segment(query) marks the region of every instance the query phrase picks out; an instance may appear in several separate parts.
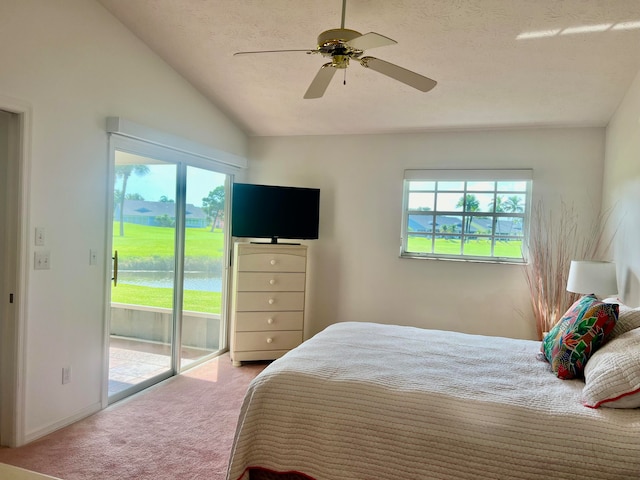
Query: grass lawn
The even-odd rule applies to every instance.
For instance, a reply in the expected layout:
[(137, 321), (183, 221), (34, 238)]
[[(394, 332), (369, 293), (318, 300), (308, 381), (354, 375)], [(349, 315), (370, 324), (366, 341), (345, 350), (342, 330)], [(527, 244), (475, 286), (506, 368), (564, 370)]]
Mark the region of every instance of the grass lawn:
[[(494, 256), (498, 257), (515, 258), (521, 258), (522, 240), (510, 240), (504, 241), (496, 242), (494, 249)], [(471, 240), (464, 244), (464, 254), (476, 256), (491, 256), (491, 241), (484, 239)], [(434, 253), (439, 254), (455, 254), (459, 255), (461, 251), (461, 243), (460, 239), (447, 240), (449, 239), (436, 238), (434, 245)], [(411, 252), (422, 253), (431, 253), (431, 238), (411, 236), (408, 239), (407, 250)]]
[[(112, 290), (111, 302), (135, 305), (141, 305), (165, 308), (171, 309), (173, 305), (173, 290), (169, 288), (158, 288), (134, 285), (120, 284)], [(221, 313), (221, 292), (209, 292), (194, 290), (184, 290), (183, 310), (210, 313)]]
[[(148, 265), (156, 264), (158, 270), (172, 269), (174, 254), (175, 228), (155, 227), (124, 223), (124, 237), (119, 236), (119, 222), (114, 221), (113, 249), (118, 251), (121, 266), (141, 260)], [(186, 228), (185, 263), (210, 259), (222, 259), (224, 251), (224, 236), (222, 230), (211, 232), (209, 228)], [(121, 284), (112, 289), (112, 301), (117, 303), (172, 308), (173, 302), (173, 290), (169, 288), (159, 288), (135, 285)], [(184, 290), (183, 310), (211, 313), (221, 313), (221, 293), (195, 290)]]
[[(173, 257), (174, 251), (175, 229), (167, 227), (154, 227), (124, 223), (124, 237), (119, 237), (119, 222), (114, 221), (113, 230), (113, 249), (118, 250), (119, 254), (131, 257), (147, 257), (151, 256), (166, 257)], [(185, 252), (187, 256), (202, 257), (223, 257), (224, 237), (222, 230), (218, 229), (213, 232), (208, 228), (186, 228), (186, 244)]]

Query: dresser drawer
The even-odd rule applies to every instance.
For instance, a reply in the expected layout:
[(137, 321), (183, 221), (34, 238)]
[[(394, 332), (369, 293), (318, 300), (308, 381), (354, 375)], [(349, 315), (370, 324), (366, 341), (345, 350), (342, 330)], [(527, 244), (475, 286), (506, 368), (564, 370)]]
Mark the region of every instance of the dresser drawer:
[(304, 309), (304, 292), (237, 292), (236, 311), (295, 311)]
[(302, 331), (276, 331), (272, 332), (236, 332), (235, 339), (235, 350), (241, 351), (266, 350), (287, 350), (297, 347), (302, 341)]
[(235, 328), (237, 332), (246, 331), (262, 331), (285, 330), (303, 330), (303, 311), (291, 311), (281, 312), (237, 312), (235, 316)]
[(248, 272), (242, 272), (238, 274), (237, 283), (237, 291), (304, 291), (305, 287), (305, 273), (278, 273)]
[(306, 260), (305, 256), (277, 253), (256, 253), (254, 254), (244, 254), (238, 256), (238, 271), (271, 272), (305, 272)]

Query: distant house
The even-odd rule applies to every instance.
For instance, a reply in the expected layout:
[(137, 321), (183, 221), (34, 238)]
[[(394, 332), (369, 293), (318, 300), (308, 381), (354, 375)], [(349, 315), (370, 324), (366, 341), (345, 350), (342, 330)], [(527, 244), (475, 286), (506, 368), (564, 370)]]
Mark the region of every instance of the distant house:
[[(166, 226), (162, 219), (170, 219), (175, 221), (175, 210), (176, 206), (174, 202), (159, 202), (140, 200), (126, 199), (124, 203), (124, 222), (149, 226)], [(208, 224), (207, 214), (202, 209), (191, 204), (186, 204), (186, 228), (205, 228)], [(120, 204), (116, 204), (114, 210), (114, 220), (120, 220)]]
[[(433, 225), (433, 215), (409, 215), (409, 230), (416, 232), (431, 232), (434, 230)], [(449, 231), (461, 232), (462, 226), (461, 218), (441, 215), (436, 216), (435, 233), (444, 232), (451, 226), (455, 226), (455, 231), (453, 228)], [(445, 230), (442, 229), (446, 226)]]

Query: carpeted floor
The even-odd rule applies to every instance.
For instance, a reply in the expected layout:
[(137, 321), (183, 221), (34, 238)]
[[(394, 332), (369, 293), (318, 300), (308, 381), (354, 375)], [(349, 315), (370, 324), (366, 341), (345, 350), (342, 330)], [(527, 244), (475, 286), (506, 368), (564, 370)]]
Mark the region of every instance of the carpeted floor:
[(217, 358), (114, 405), (94, 415), (23, 447), (12, 449), (0, 449), (0, 462), (5, 463), (68, 480), (122, 480), (126, 479), (181, 480), (224, 480), (237, 419), (243, 397), (249, 383), (267, 364), (263, 363), (232, 367), (228, 354)]

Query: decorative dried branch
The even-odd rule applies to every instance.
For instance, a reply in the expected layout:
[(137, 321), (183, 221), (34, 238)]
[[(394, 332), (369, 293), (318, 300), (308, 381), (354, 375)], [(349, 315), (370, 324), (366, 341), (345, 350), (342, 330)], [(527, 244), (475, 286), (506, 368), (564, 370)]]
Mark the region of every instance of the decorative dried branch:
[(563, 202), (557, 219), (553, 219), (553, 214), (550, 210), (546, 214), (541, 200), (532, 210), (531, 224), (528, 247), (528, 263), (525, 268), (525, 275), (530, 294), (537, 333), (539, 339), (556, 324), (567, 309), (580, 295), (566, 291), (569, 269), (571, 260), (593, 260), (598, 253), (611, 244), (613, 236), (609, 239), (608, 244), (604, 245), (604, 229), (611, 212), (598, 215), (586, 231), (579, 229), (578, 216), (573, 206), (568, 206)]

